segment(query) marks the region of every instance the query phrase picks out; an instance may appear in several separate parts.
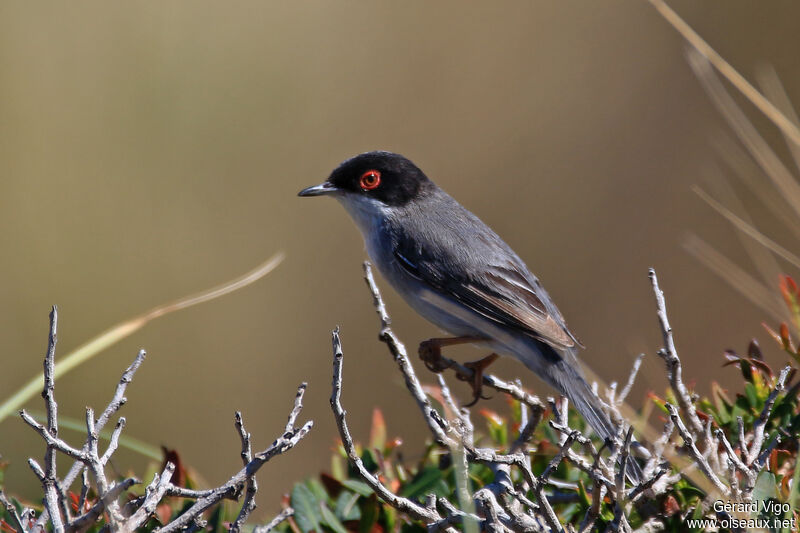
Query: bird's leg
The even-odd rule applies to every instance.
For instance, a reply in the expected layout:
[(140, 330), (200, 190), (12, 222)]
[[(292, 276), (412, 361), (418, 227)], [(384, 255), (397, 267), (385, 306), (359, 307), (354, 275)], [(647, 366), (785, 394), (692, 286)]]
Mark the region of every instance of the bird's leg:
[(420, 343), (418, 353), (420, 358), (429, 370), (436, 373), (440, 373), (453, 365), (453, 361), (442, 357), (441, 348), (443, 347), (475, 342), (484, 340), (478, 337), (466, 336), (461, 337), (443, 338), (433, 338)]
[(472, 370), (472, 376), (467, 376), (460, 373), (456, 374), (457, 378), (463, 381), (468, 381), (472, 387), (473, 393), (473, 398), (471, 402), (465, 405), (466, 408), (476, 404), (479, 399), (489, 399), (482, 395), (483, 374), (485, 369), (499, 357), (496, 353), (492, 353), (487, 356), (477, 361), (465, 363), (465, 367)]
[[(422, 342), (419, 347), (419, 356), (429, 370), (433, 372), (439, 373), (453, 366), (454, 361), (442, 356), (441, 349), (447, 346), (485, 341), (483, 337), (463, 336), (450, 338), (435, 338)], [(482, 394), (482, 383), (484, 370), (499, 357), (493, 353), (477, 361), (465, 363), (464, 367), (472, 371), (471, 376), (460, 371), (456, 371), (456, 378), (470, 383), (473, 393), (473, 399), (466, 407), (472, 406), (481, 398), (486, 399)]]

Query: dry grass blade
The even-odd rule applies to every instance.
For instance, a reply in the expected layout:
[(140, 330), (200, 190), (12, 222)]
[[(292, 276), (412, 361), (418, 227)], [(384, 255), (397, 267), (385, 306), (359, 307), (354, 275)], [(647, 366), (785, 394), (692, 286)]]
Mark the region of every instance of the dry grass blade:
[(793, 265), (794, 266), (800, 268), (800, 257), (781, 246), (762, 233), (756, 228), (710, 196), (698, 186), (692, 186), (692, 190), (711, 207), (729, 221), (733, 226), (753, 239), (764, 247)]
[[(737, 236), (750, 259), (760, 275), (763, 283), (767, 286), (772, 286), (779, 279), (784, 270), (778, 262), (772, 250), (766, 246), (760, 237), (766, 238), (760, 230), (756, 228), (755, 222), (750, 216), (747, 209), (727, 179), (720, 176), (715, 180), (709, 182), (710, 190), (708, 194), (723, 210), (729, 211), (732, 215), (741, 219), (742, 224), (749, 226), (755, 234), (749, 233), (743, 230), (737, 232)], [(781, 297), (776, 291), (773, 296), (780, 305), (784, 305)], [(789, 213), (790, 218), (794, 220), (794, 215)], [(742, 158), (747, 159), (743, 153)], [(773, 190), (770, 186), (769, 190)]]
[[(797, 114), (775, 70), (771, 66), (767, 65), (762, 67), (757, 71), (756, 76), (758, 82), (765, 94), (786, 117), (796, 125), (800, 124)], [(800, 171), (800, 147), (795, 144), (787, 137), (787, 145), (795, 161), (796, 166)]]
[[(57, 379), (79, 365), (90, 359), (107, 348), (139, 330), (151, 321), (167, 314), (218, 298), (249, 285), (265, 276), (277, 267), (284, 258), (284, 254), (279, 252), (252, 270), (241, 276), (213, 288), (156, 307), (140, 315), (111, 327), (65, 356), (55, 366), (54, 378)], [(44, 375), (40, 373), (0, 405), (0, 422), (20, 408), (30, 399), (41, 392)]]
[(787, 320), (785, 309), (775, 300), (773, 291), (738, 266), (696, 235), (690, 233), (684, 241), (684, 248), (701, 262), (727, 282), (749, 300), (779, 321)]
[(692, 46), (702, 56), (761, 111), (769, 119), (780, 129), (791, 143), (800, 147), (800, 129), (795, 125), (726, 61), (676, 13), (662, 0), (649, 0), (654, 7)]
[(796, 214), (800, 215), (800, 185), (792, 174), (785, 166), (730, 96), (705, 59), (695, 52), (689, 52), (689, 61), (696, 74), (710, 96), (713, 102), (755, 160), (784, 196)]
[(764, 187), (763, 173), (754, 161), (733, 139), (726, 135), (721, 134), (713, 137), (711, 141), (723, 162), (728, 168), (748, 190), (751, 197), (756, 198), (764, 205), (768, 207), (770, 211), (785, 227), (791, 231), (796, 238), (800, 239), (800, 227), (796, 214), (785, 199), (775, 187)]

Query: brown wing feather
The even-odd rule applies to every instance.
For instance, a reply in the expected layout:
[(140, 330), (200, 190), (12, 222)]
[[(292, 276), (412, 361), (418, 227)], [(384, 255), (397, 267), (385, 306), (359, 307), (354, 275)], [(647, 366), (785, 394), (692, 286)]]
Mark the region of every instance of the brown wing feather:
[[(555, 349), (569, 349), (580, 344), (568, 329), (562, 316), (536, 278), (530, 274), (524, 264), (501, 239), (472, 215), (456, 204), (462, 215), (458, 232), (442, 224), (435, 233), (417, 232), (427, 237), (423, 247), (419, 239), (409, 238), (403, 226), (393, 227), (393, 251), (396, 262), (412, 276), (440, 294), (454, 298), (473, 311), (503, 326), (517, 329), (525, 334), (549, 344)], [(464, 226), (468, 229), (480, 224), (474, 231), (465, 231)], [(473, 239), (465, 241), (464, 234), (470, 235)], [(434, 217), (439, 210), (425, 215)]]
[[(506, 299), (497, 297), (474, 286), (469, 286), (468, 289), (481, 299), (515, 319), (518, 323), (528, 330), (530, 335), (556, 347), (569, 348), (575, 346), (575, 342), (569, 332), (550, 315), (533, 306), (523, 308)], [(533, 298), (539, 299), (533, 294)]]

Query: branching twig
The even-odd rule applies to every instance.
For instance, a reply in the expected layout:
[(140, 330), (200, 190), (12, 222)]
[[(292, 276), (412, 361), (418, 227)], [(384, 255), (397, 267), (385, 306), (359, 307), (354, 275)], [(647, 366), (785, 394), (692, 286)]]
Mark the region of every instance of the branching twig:
[[(55, 349), (57, 341), (58, 307), (53, 306), (50, 315), (50, 330), (46, 355), (44, 361), (44, 387), (42, 395), (45, 401), (48, 433), (57, 439), (58, 423), (57, 404), (54, 395)], [(58, 489), (56, 466), (56, 449), (52, 442), (48, 442), (45, 454), (45, 460), (43, 485), (45, 496), (45, 505), (51, 516), (51, 522), (54, 533), (64, 533), (64, 520), (68, 520), (69, 516), (62, 516), (62, 509), (66, 507), (63, 496)]]
[[(235, 533), (239, 532), (249, 516), (256, 507), (255, 496), (258, 489), (256, 478), (252, 475), (247, 477), (245, 496), (241, 509), (235, 521), (231, 527), (231, 532)], [(240, 436), (242, 446), (241, 455), (243, 464), (246, 468), (252, 459), (252, 453), (251, 438), (250, 434), (246, 431), (241, 413), (237, 411), (235, 414), (235, 424)]]
[(695, 444), (694, 436), (688, 430), (680, 417), (676, 407), (669, 403), (665, 403), (666, 407), (670, 413), (670, 417), (675, 425), (695, 463), (721, 494), (729, 494), (729, 489), (721, 481), (717, 475), (712, 469), (705, 458), (699, 451)]
[(19, 515), (15, 506), (9, 501), (4, 492), (0, 489), (0, 502), (11, 519), (11, 527), (18, 533), (26, 533), (27, 529), (23, 526), (22, 519)]
[(293, 427), (302, 406), (302, 399), (306, 386), (305, 382), (299, 386), (294, 407), (289, 417), (289, 423), (286, 431), (265, 450), (254, 454), (252, 460), (241, 470), (221, 486), (206, 492), (188, 509), (180, 516), (157, 531), (161, 533), (171, 533), (182, 529), (190, 524), (204, 512), (224, 499), (239, 494), (249, 478), (252, 478), (263, 465), (275, 456), (284, 453), (292, 448), (307, 435), (313, 425), (313, 421), (309, 421), (299, 428)]
[[(443, 518), (436, 511), (419, 505), (406, 498), (400, 497), (392, 492), (367, 470), (357, 452), (346, 421), (346, 413), (341, 404), (342, 376), (343, 353), (338, 328), (332, 332), (333, 354), (333, 386), (330, 401), (343, 446), (350, 462), (354, 465), (361, 477), (381, 499), (400, 511), (418, 520), (428, 523), (437, 522)], [(385, 328), (388, 322), (381, 318)], [(367, 267), (368, 281), (371, 276)], [(427, 412), (423, 408), (423, 413)]]
[(286, 520), (294, 514), (294, 508), (288, 507), (284, 509), (277, 515), (267, 524), (262, 526), (258, 526), (253, 529), (253, 533), (268, 533), (271, 531), (281, 523)]
[(655, 270), (651, 268), (649, 274), (656, 300), (657, 314), (661, 328), (664, 341), (664, 348), (658, 351), (658, 355), (662, 357), (666, 363), (670, 385), (677, 398), (681, 410), (687, 418), (694, 438), (703, 434), (703, 425), (696, 413), (692, 397), (682, 381), (682, 368), (674, 342), (672, 329), (669, 323), (664, 295), (659, 286)]
[[(38, 422), (23, 409), (20, 413), (21, 418), (43, 438), (47, 448), (44, 468), (32, 458), (27, 462), (43, 486), (45, 508), (31, 530), (39, 533), (50, 521), (54, 532), (81, 533), (105, 516), (108, 522), (105, 529), (114, 532), (131, 532), (145, 525), (166, 495), (194, 499), (194, 503), (171, 522), (161, 528), (162, 533), (191, 528), (203, 521), (201, 514), (224, 499), (239, 499), (246, 485), (247, 489), (242, 508), (231, 529), (238, 532), (255, 507), (254, 499), (257, 489), (255, 474), (271, 458), (292, 448), (309, 432), (313, 423), (309, 421), (297, 429), (295, 425), (302, 408), (302, 401), (306, 386), (304, 382), (299, 388), (283, 434), (262, 452), (253, 455), (249, 435), (245, 430), (241, 417), (237, 412), (236, 424), (242, 443), (243, 468), (226, 483), (214, 489), (192, 490), (174, 485), (171, 481), (176, 465), (169, 461), (161, 474), (156, 476), (142, 497), (129, 500), (123, 513), (118, 500), (128, 489), (139, 481), (133, 478), (110, 482), (104, 470), (118, 447), (125, 420), (120, 418), (111, 434), (108, 446), (102, 454), (99, 449), (99, 431), (126, 401), (124, 394), (136, 371), (144, 360), (145, 352), (141, 351), (122, 376), (114, 395), (99, 419), (95, 420), (93, 408), (86, 408), (86, 440), (79, 449), (58, 437), (57, 406), (54, 393), (54, 359), (57, 324), (57, 309), (53, 308), (48, 348), (44, 363), (44, 389), (42, 395), (46, 403), (47, 415), (46, 425)], [(78, 516), (73, 518), (67, 504), (67, 492), (74, 479), (83, 472), (77, 510)], [(75, 461), (64, 480), (59, 482), (55, 468), (55, 459), (58, 452)], [(32, 518), (27, 511), (21, 518), (5, 496), (0, 494), (13, 523), (19, 521), (19, 532), (28, 533), (23, 526)], [(90, 487), (89, 471), (92, 475), (97, 500), (90, 508), (86, 509)]]
[(634, 361), (633, 365), (626, 384), (622, 391), (620, 393), (616, 400), (617, 405), (622, 405), (632, 389), (643, 359), (646, 355), (644, 353), (640, 353)]
[(453, 444), (447, 434), (449, 427), (446, 421), (442, 419), (432, 406), (417, 378), (405, 347), (401, 341), (395, 335), (390, 326), (391, 321), (387, 313), (382, 297), (373, 277), (370, 263), (364, 262), (365, 280), (372, 294), (375, 307), (380, 318), (381, 326), (379, 337), (389, 348), (405, 379), (405, 383), (418, 405), (429, 428), (438, 442), (443, 445)]
[(753, 431), (753, 440), (746, 458), (746, 463), (751, 466), (760, 453), (763, 445), (765, 428), (778, 394), (785, 389), (785, 381), (791, 369), (791, 366), (785, 366), (781, 371), (775, 386), (769, 395), (766, 401), (759, 418), (754, 424)]

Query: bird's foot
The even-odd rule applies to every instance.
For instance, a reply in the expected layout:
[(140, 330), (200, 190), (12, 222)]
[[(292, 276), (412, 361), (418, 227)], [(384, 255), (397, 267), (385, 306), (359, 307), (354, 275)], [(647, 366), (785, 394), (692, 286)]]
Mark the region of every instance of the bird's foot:
[(477, 361), (465, 363), (464, 366), (468, 369), (472, 370), (472, 374), (468, 375), (461, 373), (456, 374), (458, 379), (469, 382), (472, 388), (473, 398), (471, 402), (465, 405), (465, 407), (470, 407), (474, 405), (481, 399), (489, 399), (482, 395), (483, 376), (485, 369), (495, 361), (498, 357), (497, 353), (493, 353)]
[(436, 373), (440, 373), (452, 366), (452, 361), (446, 360), (442, 357), (441, 348), (442, 346), (441, 339), (430, 339), (420, 343), (418, 353), (420, 358), (423, 362), (428, 370)]

